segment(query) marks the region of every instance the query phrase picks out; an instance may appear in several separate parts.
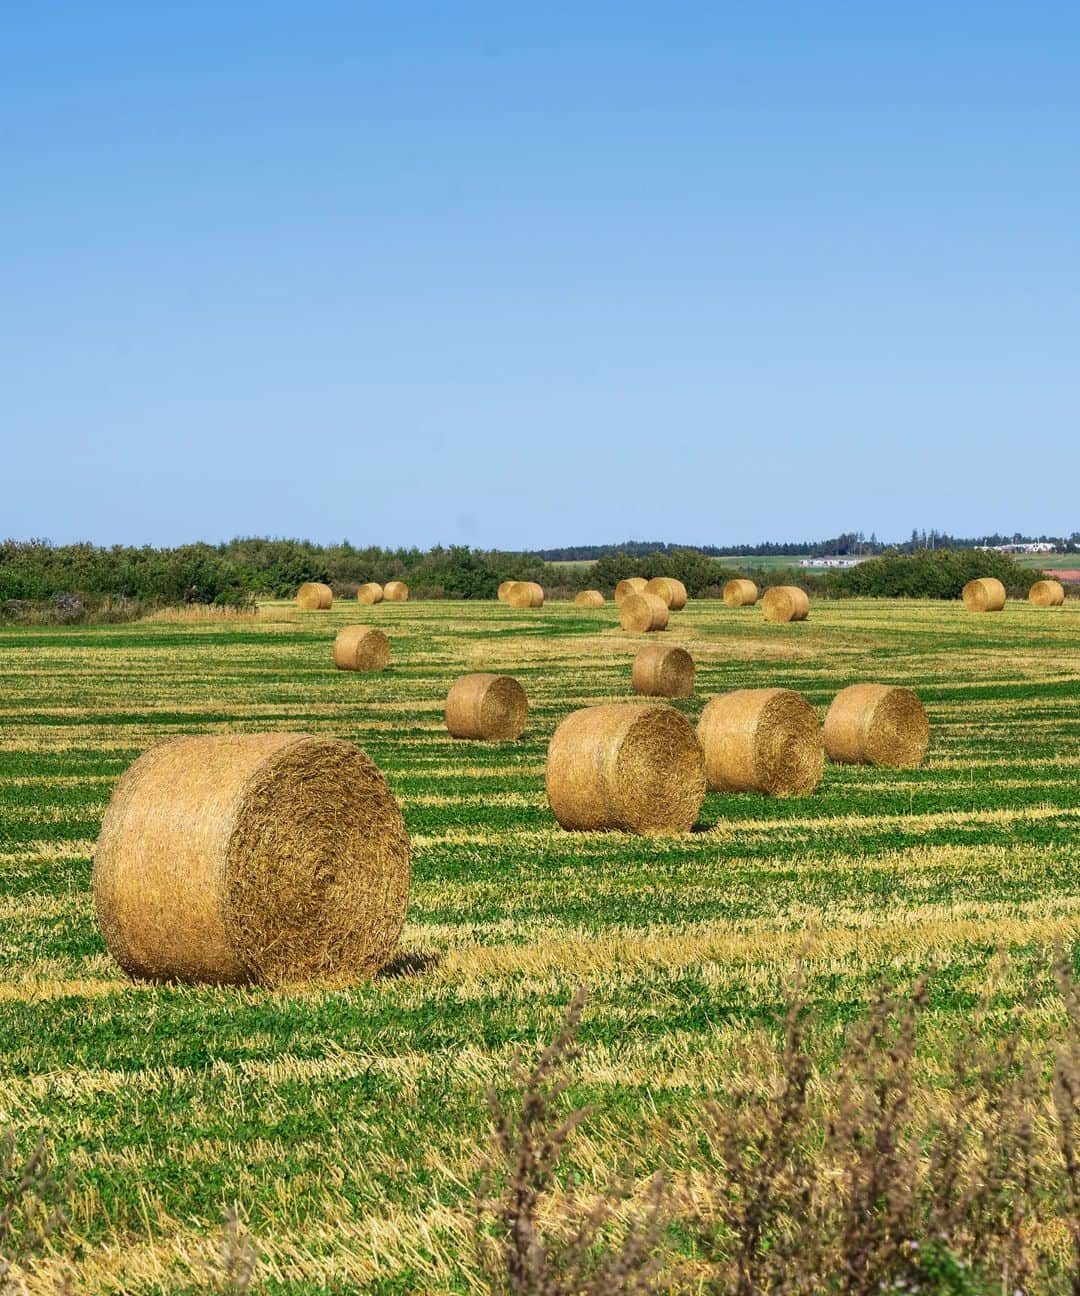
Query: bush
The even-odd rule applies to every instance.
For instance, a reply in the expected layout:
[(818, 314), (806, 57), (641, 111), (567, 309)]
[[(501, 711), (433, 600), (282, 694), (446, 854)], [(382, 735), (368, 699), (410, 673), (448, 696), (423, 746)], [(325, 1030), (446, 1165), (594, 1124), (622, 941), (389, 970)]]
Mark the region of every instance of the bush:
[(993, 551), (963, 550), (924, 550), (910, 555), (887, 555), (866, 561), (853, 568), (828, 571), (819, 581), (820, 592), (826, 596), (839, 597), (860, 596), (959, 599), (967, 581), (980, 577), (996, 577), (1002, 581), (1010, 597), (1025, 598), (1032, 583), (1044, 574), (1019, 565), (1011, 555)]

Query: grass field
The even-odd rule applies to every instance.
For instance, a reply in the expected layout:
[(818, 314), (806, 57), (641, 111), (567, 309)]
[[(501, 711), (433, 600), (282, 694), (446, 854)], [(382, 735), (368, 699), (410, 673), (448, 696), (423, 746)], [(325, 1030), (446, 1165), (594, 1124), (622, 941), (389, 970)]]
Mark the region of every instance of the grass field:
[[(467, 1290), (467, 1208), (489, 1125), (483, 1096), (520, 1048), (530, 1053), (555, 1030), (576, 987), (590, 985), (573, 1097), (597, 1108), (573, 1152), (572, 1170), (586, 1184), (624, 1156), (648, 1165), (656, 1125), (692, 1126), (702, 1091), (721, 1084), (735, 1040), (774, 1014), (784, 980), (801, 968), (827, 1029), (851, 1018), (884, 976), (902, 985), (932, 967), (929, 1031), (943, 1040), (972, 1013), (996, 950), (1014, 955), (997, 989), (1005, 1004), (1034, 988), (1024, 1013), (1042, 1031), (1050, 1005), (1047, 948), (1080, 933), (1080, 603), (1045, 612), (1017, 603), (998, 616), (972, 616), (953, 603), (817, 602), (805, 625), (768, 626), (757, 610), (691, 603), (667, 637), (691, 648), (698, 662), (698, 692), (680, 707), (694, 718), (712, 692), (774, 683), (803, 691), (821, 713), (839, 686), (866, 679), (915, 685), (932, 717), (932, 754), (918, 772), (828, 766), (820, 790), (804, 800), (709, 796), (698, 832), (678, 841), (564, 834), (555, 827), (542, 791), (545, 742), (568, 709), (627, 694), (635, 639), (619, 631), (612, 609), (421, 603), (306, 614), (270, 604), (252, 621), (158, 621), (111, 627), (0, 630), (0, 1083), (0, 1120), (28, 1142), (42, 1131), (74, 1184), (73, 1210), (87, 1289), (172, 1290), (196, 1270), (225, 1208), (236, 1201), (258, 1239), (277, 1290), (315, 1292), (336, 1281), (374, 1292)], [(180, 733), (298, 729), (355, 739), (377, 760), (401, 800), (414, 845), (414, 889), (401, 962), (368, 987), (295, 993), (135, 986), (125, 981), (105, 952), (90, 903), (91, 854), (110, 791), (125, 767), (149, 744)], [(528, 731), (518, 743), (487, 746), (453, 742), (442, 727), (442, 699), (456, 674), (480, 668), (515, 672), (533, 701)], [(364, 619), (392, 634), (392, 668), (369, 677), (332, 670), (329, 647), (336, 628)]]

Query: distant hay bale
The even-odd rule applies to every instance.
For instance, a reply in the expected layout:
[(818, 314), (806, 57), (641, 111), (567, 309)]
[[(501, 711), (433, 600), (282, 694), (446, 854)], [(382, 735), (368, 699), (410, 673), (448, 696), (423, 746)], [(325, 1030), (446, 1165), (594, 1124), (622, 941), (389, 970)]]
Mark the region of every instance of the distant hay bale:
[(968, 611), (979, 612), (1001, 611), (1006, 603), (1006, 593), (1004, 585), (995, 577), (971, 579), (963, 588), (962, 596), (965, 607)]
[(856, 684), (841, 690), (835, 697), (826, 715), (823, 730), (825, 749), (833, 762), (905, 767), (919, 766), (924, 759), (929, 740), (929, 722), (924, 707), (915, 693), (908, 688), (877, 684)]
[(513, 582), (505, 597), (505, 601), (512, 607), (516, 609), (538, 608), (542, 606), (544, 601), (544, 593), (542, 587), (535, 582), (520, 582)]
[(648, 583), (646, 579), (641, 577), (629, 577), (618, 582), (615, 587), (614, 594), (614, 599), (617, 605), (621, 605), (624, 599), (631, 594), (644, 592)]
[(383, 597), (385, 601), (402, 602), (407, 601), (409, 597), (409, 588), (407, 584), (398, 580), (387, 582), (383, 588)]
[(390, 659), (390, 645), (387, 636), (380, 630), (374, 627), (355, 625), (343, 628), (336, 637), (333, 648), (333, 660), (338, 669), (365, 672), (376, 672), (385, 669)]
[(723, 588), (723, 601), (727, 606), (736, 607), (753, 606), (757, 601), (759, 594), (756, 583), (748, 579), (737, 578), (728, 581)]
[(643, 632), (660, 631), (666, 629), (669, 619), (669, 610), (664, 600), (656, 595), (642, 592), (626, 595), (619, 609), (621, 626), (624, 630), (632, 632)]
[(507, 595), (510, 589), (516, 582), (513, 580), (504, 580), (498, 587), (497, 596), (500, 601), (506, 601)]
[(805, 620), (809, 613), (809, 598), (801, 588), (793, 586), (777, 586), (767, 590), (762, 600), (763, 615), (766, 621), (780, 623)]
[(1034, 582), (1029, 591), (1029, 601), (1034, 605), (1040, 607), (1055, 607), (1063, 605), (1065, 598), (1065, 590), (1062, 583), (1053, 579), (1044, 579)]
[(705, 754), (708, 785), (711, 790), (730, 792), (755, 791), (775, 796), (808, 795), (820, 781), (824, 763), (821, 729), (811, 705), (797, 693), (779, 688), (737, 690), (713, 698), (703, 710), (697, 730)]
[(594, 608), (604, 606), (605, 602), (603, 594), (598, 590), (583, 590), (576, 594), (574, 600), (574, 604), (578, 606)]
[(650, 643), (643, 646), (635, 657), (632, 668), (632, 685), (636, 693), (648, 696), (675, 697), (688, 697), (693, 693), (695, 666), (692, 656), (684, 648), (660, 643)]
[(333, 595), (330, 586), (320, 582), (306, 582), (299, 587), (296, 598), (297, 604), (301, 611), (326, 610), (332, 607)]
[(649, 580), (644, 591), (660, 597), (671, 610), (678, 611), (685, 607), (687, 600), (687, 592), (683, 583), (675, 578), (667, 577), (656, 577)]
[(353, 981), (374, 975), (392, 956), (405, 919), (410, 875), (410, 845), (401, 812), (380, 771), (365, 753), (346, 741), (298, 734), (269, 733), (183, 737), (150, 748), (129, 768), (112, 794), (95, 852), (93, 882), (97, 916), (111, 954), (130, 976), (157, 981), (284, 984), (314, 980)]
[(449, 690), (445, 707), (445, 721), (450, 734), (457, 738), (492, 740), (510, 740), (518, 738), (525, 728), (528, 711), (527, 697), (520, 683), (515, 678), (485, 673), (475, 673), (459, 678)]
[(559, 725), (549, 744), (545, 779), (549, 803), (562, 828), (574, 830), (618, 830), (637, 833), (686, 833), (694, 825), (705, 795), (705, 767), (701, 747), (689, 721), (673, 708), (626, 703), (595, 706), (574, 712)]
[(360, 604), (371, 605), (380, 603), (384, 597), (383, 587), (376, 582), (367, 582), (358, 587), (356, 595), (357, 600)]

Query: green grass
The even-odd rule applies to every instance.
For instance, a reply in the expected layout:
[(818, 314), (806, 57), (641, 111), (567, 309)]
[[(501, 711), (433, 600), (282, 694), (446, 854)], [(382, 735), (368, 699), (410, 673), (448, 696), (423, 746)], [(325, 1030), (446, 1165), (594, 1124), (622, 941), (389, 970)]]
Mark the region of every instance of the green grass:
[[(735, 1039), (774, 1016), (786, 978), (801, 968), (827, 1031), (851, 1019), (883, 977), (904, 985), (932, 966), (931, 1030), (943, 1040), (971, 1015), (995, 950), (1012, 952), (1005, 999), (1031, 994), (1034, 1022), (1048, 994), (1047, 949), (1079, 933), (1080, 604), (1045, 612), (1014, 602), (1000, 615), (976, 616), (949, 602), (816, 602), (805, 625), (768, 626), (757, 610), (691, 603), (667, 637), (691, 648), (699, 665), (696, 697), (676, 704), (694, 719), (710, 693), (772, 683), (801, 690), (822, 713), (838, 687), (864, 679), (913, 684), (929, 709), (934, 740), (926, 767), (912, 772), (828, 766), (818, 792), (802, 800), (709, 796), (697, 832), (679, 840), (564, 834), (554, 826), (543, 792), (543, 755), (553, 727), (571, 708), (628, 695), (630, 658), (641, 640), (620, 632), (612, 609), (421, 603), (306, 614), (272, 604), (256, 620), (0, 630), (0, 1119), (28, 1139), (43, 1131), (75, 1184), (75, 1220), (89, 1288), (155, 1291), (182, 1281), (226, 1206), (237, 1201), (272, 1260), (281, 1290), (302, 1292), (336, 1280), (371, 1290), (465, 1290), (467, 1208), (486, 1134), (485, 1088), (504, 1081), (514, 1050), (530, 1051), (553, 1032), (577, 985), (591, 986), (574, 1098), (594, 1102), (597, 1112), (575, 1150), (572, 1171), (587, 1180), (624, 1156), (656, 1157), (650, 1132), (659, 1120), (692, 1127), (702, 1094), (720, 1083)], [(139, 751), (173, 734), (270, 729), (321, 731), (357, 741), (377, 760), (401, 800), (414, 844), (414, 887), (401, 964), (369, 986), (295, 993), (129, 985), (106, 955), (89, 891), (93, 845), (113, 784)], [(456, 674), (486, 668), (518, 674), (532, 701), (529, 729), (518, 744), (455, 743), (442, 727), (442, 700)], [(336, 673), (329, 657), (335, 629), (360, 619), (382, 625), (393, 639), (392, 667), (377, 677)]]

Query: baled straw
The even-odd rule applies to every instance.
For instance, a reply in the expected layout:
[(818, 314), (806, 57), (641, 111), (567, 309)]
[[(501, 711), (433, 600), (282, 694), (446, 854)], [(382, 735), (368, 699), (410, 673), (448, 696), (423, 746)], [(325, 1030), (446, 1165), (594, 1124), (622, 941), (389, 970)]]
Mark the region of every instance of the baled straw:
[(643, 706), (631, 703), (594, 706), (573, 713), (560, 724), (550, 742), (546, 766), (546, 787), (550, 805), (562, 828), (577, 830), (619, 830), (637, 833), (675, 833), (688, 831), (696, 821), (705, 795), (704, 757), (692, 726), (678, 711), (666, 706)]
[(498, 587), (497, 596), (499, 601), (506, 601), (509, 590), (516, 582), (513, 580), (504, 580)]
[(835, 697), (826, 715), (823, 730), (825, 748), (831, 760), (838, 763), (852, 763), (914, 768), (923, 762), (929, 741), (929, 723), (925, 709), (916, 694), (908, 688), (877, 684), (856, 684), (841, 690)]
[(509, 606), (518, 609), (538, 608), (544, 604), (544, 593), (542, 587), (534, 582), (514, 582), (506, 593), (505, 600)]
[(1065, 590), (1061, 582), (1053, 579), (1044, 579), (1034, 582), (1029, 591), (1029, 600), (1034, 606), (1043, 607), (1055, 607), (1063, 605), (1065, 598)]
[(809, 598), (801, 588), (793, 586), (777, 586), (767, 590), (762, 600), (763, 614), (766, 621), (780, 623), (805, 620), (809, 613)]
[(614, 597), (616, 604), (620, 605), (629, 594), (645, 592), (648, 581), (642, 577), (630, 577), (619, 581), (615, 586)]
[(693, 658), (684, 648), (660, 643), (648, 643), (641, 648), (634, 659), (632, 670), (632, 685), (636, 693), (648, 696), (675, 697), (689, 697), (693, 692), (695, 669)]
[(574, 600), (574, 604), (578, 606), (594, 608), (604, 606), (605, 600), (603, 594), (597, 590), (584, 590), (576, 594)]
[(382, 586), (375, 582), (367, 582), (358, 587), (356, 595), (357, 600), (360, 604), (371, 605), (380, 603), (384, 597), (384, 592)]
[(383, 597), (385, 601), (403, 602), (408, 600), (409, 596), (409, 588), (407, 584), (399, 580), (393, 580), (386, 583), (383, 589)]
[(341, 670), (376, 672), (385, 669), (390, 659), (390, 643), (385, 633), (374, 627), (359, 625), (344, 627), (336, 637), (333, 648), (334, 663)]
[(130, 976), (159, 981), (278, 984), (316, 980), (353, 981), (374, 975), (393, 955), (406, 913), (410, 871), (409, 842), (401, 812), (380, 771), (364, 752), (342, 740), (296, 734), (186, 736), (152, 747), (132, 765), (117, 785), (107, 810), (95, 853), (93, 883), (97, 914), (109, 951)]
[(661, 598), (669, 609), (677, 611), (685, 607), (687, 600), (687, 592), (682, 582), (674, 578), (668, 577), (655, 577), (648, 581), (645, 588), (645, 592), (653, 594)]
[(815, 789), (822, 775), (824, 759), (820, 726), (811, 705), (797, 693), (778, 688), (733, 691), (713, 698), (704, 709), (698, 725), (698, 736), (705, 752), (708, 785), (712, 790), (730, 792), (753, 791), (779, 796), (806, 794)]
[(664, 630), (668, 625), (669, 611), (666, 603), (656, 595), (648, 593), (633, 593), (625, 596), (619, 609), (620, 624), (624, 630), (632, 632), (647, 632)]
[(299, 587), (296, 598), (297, 604), (301, 611), (326, 610), (331, 608), (333, 600), (332, 590), (329, 586), (321, 582), (306, 582)]
[(495, 740), (510, 740), (518, 738), (525, 727), (528, 711), (527, 697), (520, 683), (515, 678), (487, 673), (475, 673), (459, 678), (450, 689), (446, 700), (445, 718), (448, 731), (456, 738)]
[(727, 606), (736, 607), (753, 606), (758, 600), (758, 589), (755, 583), (749, 579), (737, 578), (727, 581), (723, 588), (723, 601)]
[(988, 578), (977, 578), (966, 583), (962, 592), (963, 603), (968, 611), (979, 612), (1001, 611), (1006, 603), (1006, 593), (1004, 585), (996, 578)]

